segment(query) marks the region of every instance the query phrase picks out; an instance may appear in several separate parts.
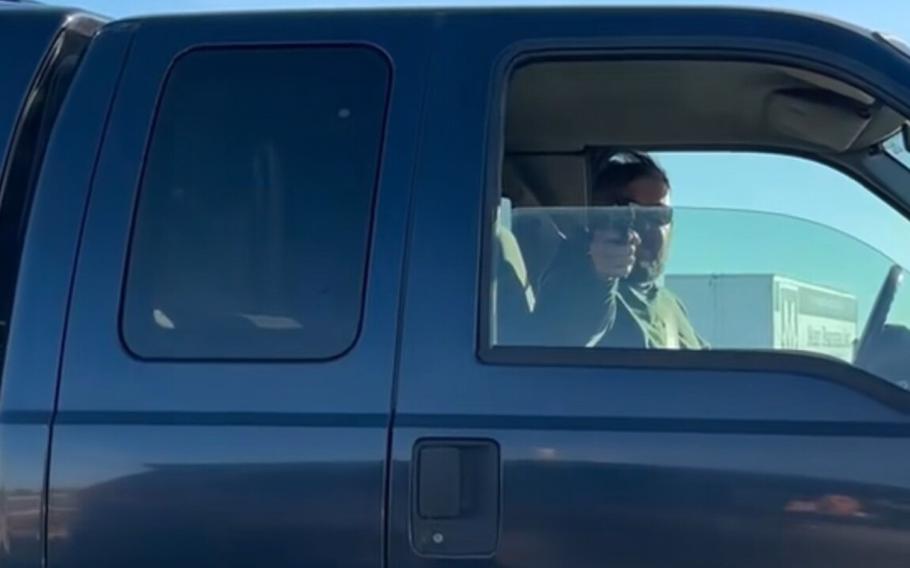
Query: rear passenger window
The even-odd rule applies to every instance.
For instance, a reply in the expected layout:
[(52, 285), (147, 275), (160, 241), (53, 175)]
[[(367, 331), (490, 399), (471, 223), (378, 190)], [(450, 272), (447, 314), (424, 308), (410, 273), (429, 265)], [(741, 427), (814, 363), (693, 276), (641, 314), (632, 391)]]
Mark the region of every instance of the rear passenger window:
[(211, 359), (325, 359), (339, 355), (353, 345), (359, 329), (372, 212), (390, 78), (388, 62), (369, 48), (253, 48), (198, 50), (181, 57), (171, 71), (162, 96), (140, 189), (129, 260), (121, 329), (128, 349), (143, 358)]

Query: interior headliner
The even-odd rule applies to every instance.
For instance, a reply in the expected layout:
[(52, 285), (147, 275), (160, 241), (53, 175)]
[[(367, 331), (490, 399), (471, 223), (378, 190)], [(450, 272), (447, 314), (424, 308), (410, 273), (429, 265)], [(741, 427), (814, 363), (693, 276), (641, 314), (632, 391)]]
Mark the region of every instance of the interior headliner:
[(638, 147), (766, 147), (813, 152), (842, 153), (870, 147), (898, 130), (902, 117), (854, 87), (816, 73), (767, 64), (724, 61), (636, 61), (572, 60), (532, 63), (518, 69), (513, 76), (507, 100), (506, 153), (549, 153), (578, 152), (593, 146)]

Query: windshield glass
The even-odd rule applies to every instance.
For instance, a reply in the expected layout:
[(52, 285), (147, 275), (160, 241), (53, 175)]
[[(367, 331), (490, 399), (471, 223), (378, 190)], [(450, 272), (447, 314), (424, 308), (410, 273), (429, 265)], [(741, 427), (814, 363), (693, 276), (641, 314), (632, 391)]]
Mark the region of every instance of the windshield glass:
[(900, 132), (883, 143), (883, 147), (886, 153), (909, 169), (910, 169), (910, 151), (905, 147), (902, 134)]

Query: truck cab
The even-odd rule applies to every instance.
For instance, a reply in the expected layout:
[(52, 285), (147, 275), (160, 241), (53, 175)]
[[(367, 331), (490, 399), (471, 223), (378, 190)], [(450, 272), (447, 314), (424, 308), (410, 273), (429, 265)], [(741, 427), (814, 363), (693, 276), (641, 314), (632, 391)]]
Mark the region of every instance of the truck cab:
[(910, 293), (901, 284), (910, 261), (910, 56), (895, 40), (844, 23), (793, 13), (720, 8), (420, 8), (196, 14), (111, 20), (69, 9), (0, 1), (0, 50), (9, 61), (0, 71), (0, 349), (0, 565), (19, 568), (100, 566), (591, 567), (713, 566), (902, 567), (910, 564)]

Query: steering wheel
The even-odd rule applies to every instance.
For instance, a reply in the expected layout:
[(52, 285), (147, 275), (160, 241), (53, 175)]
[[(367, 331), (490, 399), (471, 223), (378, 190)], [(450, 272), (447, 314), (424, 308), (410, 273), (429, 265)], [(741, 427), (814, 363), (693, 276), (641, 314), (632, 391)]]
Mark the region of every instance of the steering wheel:
[(881, 340), (884, 331), (887, 318), (903, 277), (903, 269), (896, 264), (891, 267), (884, 280), (874, 304), (858, 344), (854, 360), (854, 364), (859, 367), (865, 367), (869, 362), (873, 347)]

